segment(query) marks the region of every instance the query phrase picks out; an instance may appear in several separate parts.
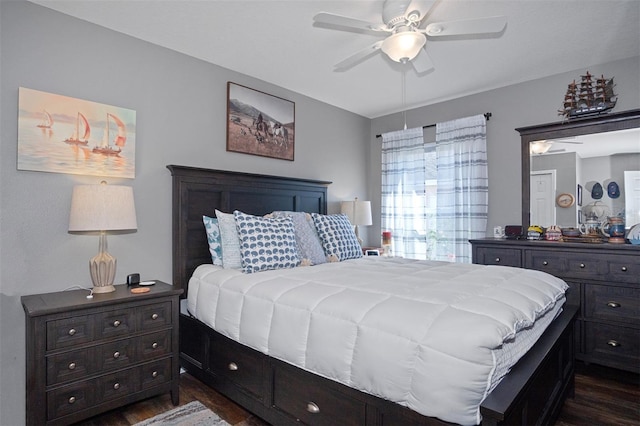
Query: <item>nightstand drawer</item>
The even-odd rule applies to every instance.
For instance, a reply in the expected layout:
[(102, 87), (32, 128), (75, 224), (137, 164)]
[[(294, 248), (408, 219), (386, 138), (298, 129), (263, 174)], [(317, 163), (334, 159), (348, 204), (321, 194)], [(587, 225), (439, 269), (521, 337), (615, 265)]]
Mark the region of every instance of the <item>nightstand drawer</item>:
[(100, 396), (99, 400), (102, 401), (121, 397), (138, 391), (140, 387), (140, 371), (137, 367), (104, 376), (98, 379), (98, 393)]
[(100, 369), (105, 370), (113, 370), (113, 369), (126, 367), (137, 360), (135, 358), (136, 340), (134, 339), (125, 339), (102, 345), (99, 348), (99, 355)]
[(585, 290), (585, 316), (589, 318), (595, 318), (604, 320), (628, 322), (636, 324), (640, 324), (640, 288), (631, 288), (614, 286), (594, 285), (588, 285)]
[(47, 357), (47, 384), (51, 385), (84, 377), (95, 369), (89, 363), (93, 361), (95, 352), (93, 348), (87, 348), (82, 350), (75, 350), (54, 355)]
[(166, 303), (161, 303), (140, 307), (138, 311), (138, 316), (140, 323), (139, 330), (149, 330), (166, 326), (171, 324), (171, 302), (164, 302)]
[(47, 393), (47, 420), (51, 420), (58, 417), (74, 413), (87, 408), (93, 404), (93, 395), (95, 392), (96, 380), (88, 380), (74, 383), (64, 387), (56, 389)]
[(140, 369), (142, 389), (143, 390), (169, 382), (172, 378), (171, 366), (172, 362), (171, 357), (163, 360), (143, 365)]
[(131, 309), (125, 309), (109, 311), (99, 314), (97, 322), (98, 329), (97, 333), (102, 338), (106, 338), (116, 336), (125, 336), (135, 331), (135, 311), (132, 307)]
[(171, 352), (171, 334), (164, 331), (142, 336), (138, 340), (138, 361), (144, 361), (162, 356)]
[(94, 329), (93, 324), (93, 318), (85, 315), (47, 322), (47, 350), (57, 349), (76, 345), (88, 342), (94, 339), (93, 333)]

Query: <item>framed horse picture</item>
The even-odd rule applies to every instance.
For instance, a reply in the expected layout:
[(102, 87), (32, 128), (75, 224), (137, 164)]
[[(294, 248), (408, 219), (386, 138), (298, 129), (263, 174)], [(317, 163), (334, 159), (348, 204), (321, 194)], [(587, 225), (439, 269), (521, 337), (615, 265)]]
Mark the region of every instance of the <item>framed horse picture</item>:
[(295, 103), (291, 101), (230, 82), (227, 82), (227, 151), (236, 152), (292, 161), (294, 160), (295, 136)]

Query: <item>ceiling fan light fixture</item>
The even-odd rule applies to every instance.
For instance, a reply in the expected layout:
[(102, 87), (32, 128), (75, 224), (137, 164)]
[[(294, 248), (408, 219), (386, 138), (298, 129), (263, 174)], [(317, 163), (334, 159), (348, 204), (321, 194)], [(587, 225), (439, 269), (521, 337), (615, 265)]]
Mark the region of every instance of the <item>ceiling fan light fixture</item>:
[(546, 153), (549, 151), (552, 145), (552, 142), (547, 140), (537, 140), (539, 141), (534, 141), (530, 143), (530, 153), (533, 154), (538, 154), (538, 155)]
[(426, 43), (426, 37), (422, 33), (414, 31), (405, 31), (403, 32), (398, 32), (385, 39), (381, 47), (382, 51), (392, 59), (397, 62), (403, 62), (410, 61), (416, 57), (421, 49)]

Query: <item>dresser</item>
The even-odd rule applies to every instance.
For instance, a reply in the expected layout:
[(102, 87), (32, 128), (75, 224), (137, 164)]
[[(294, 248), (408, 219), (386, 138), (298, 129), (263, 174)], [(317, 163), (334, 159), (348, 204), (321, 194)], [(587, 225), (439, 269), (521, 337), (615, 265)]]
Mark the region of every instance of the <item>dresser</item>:
[(627, 244), (598, 244), (496, 239), (471, 240), (474, 264), (513, 266), (544, 271), (565, 280), (570, 287), (567, 297), (568, 303), (581, 306), (576, 323), (576, 357), (584, 362), (598, 364), (638, 373), (640, 372), (640, 247)]
[(88, 299), (89, 290), (74, 290), (24, 296), (21, 298), (26, 318), (26, 425), (60, 425), (73, 423), (95, 415), (154, 395), (170, 392), (174, 406), (179, 403), (179, 339), (178, 335), (179, 297), (182, 291), (158, 280), (146, 293), (132, 294), (126, 285), (118, 285), (115, 292), (95, 295)]

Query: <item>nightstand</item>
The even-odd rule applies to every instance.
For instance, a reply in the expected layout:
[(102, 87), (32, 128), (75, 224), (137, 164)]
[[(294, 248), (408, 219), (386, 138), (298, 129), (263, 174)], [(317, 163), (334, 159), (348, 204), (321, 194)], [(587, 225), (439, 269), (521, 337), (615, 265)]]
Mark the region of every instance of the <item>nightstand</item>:
[(73, 423), (112, 409), (155, 395), (170, 392), (174, 406), (179, 403), (179, 330), (178, 325), (180, 289), (176, 290), (170, 285), (157, 280), (148, 293), (132, 294), (126, 285), (117, 285), (114, 293), (94, 294), (93, 299), (87, 299), (88, 290), (75, 290), (25, 296), (21, 298), (26, 317), (26, 425), (52, 425)]

